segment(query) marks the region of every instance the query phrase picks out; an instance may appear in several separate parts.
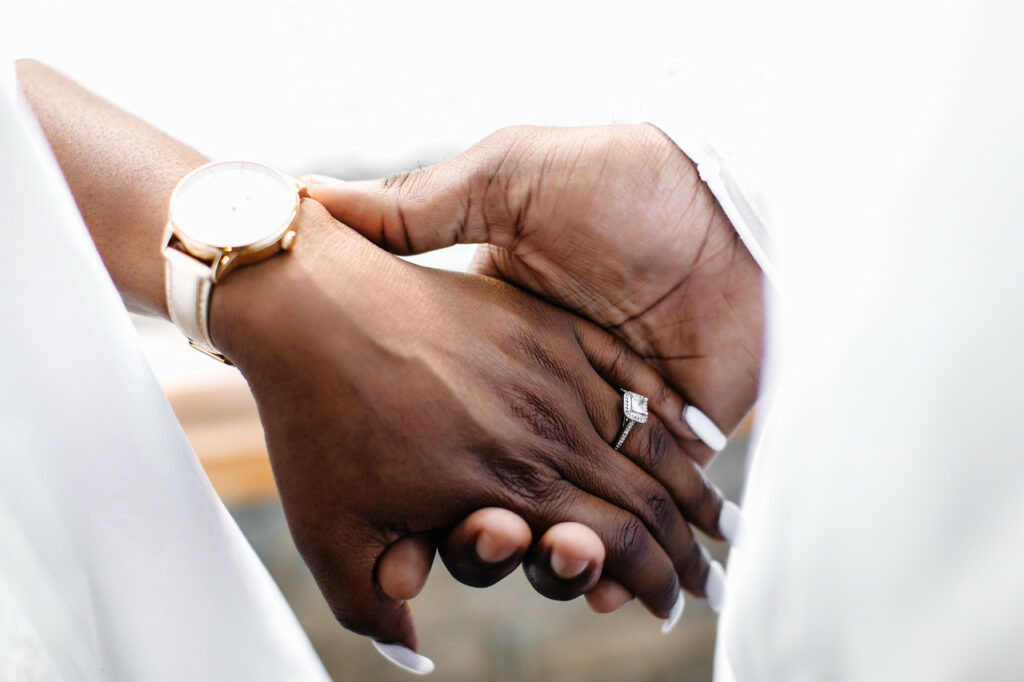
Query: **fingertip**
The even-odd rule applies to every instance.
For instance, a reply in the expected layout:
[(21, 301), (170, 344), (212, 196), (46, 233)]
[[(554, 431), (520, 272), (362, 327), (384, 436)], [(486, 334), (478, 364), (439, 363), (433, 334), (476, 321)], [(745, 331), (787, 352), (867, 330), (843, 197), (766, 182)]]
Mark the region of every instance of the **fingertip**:
[(528, 524), (512, 511), (496, 508), (485, 508), (472, 513), (447, 534), (440, 546), (442, 560), (455, 580), (474, 587), (487, 587), (496, 583), (514, 571), (529, 548), (532, 541), (532, 535)]
[(572, 575), (563, 575), (556, 564), (566, 567), (574, 567), (580, 563), (600, 566), (605, 562), (606, 550), (599, 536), (588, 526), (575, 522), (566, 522), (554, 525), (542, 536), (541, 544), (550, 548), (552, 567), (561, 578), (573, 578), (583, 571), (577, 571)]
[(719, 516), (718, 523), (718, 529), (722, 536), (730, 545), (735, 547), (740, 541), (742, 535), (743, 517), (740, 507), (730, 500), (724, 500)]
[(716, 561), (712, 561), (705, 586), (705, 591), (707, 602), (711, 609), (716, 613), (720, 613), (725, 604), (726, 596), (726, 574), (721, 564)]
[(482, 562), (492, 564), (498, 563), (504, 561), (512, 556), (519, 549), (516, 543), (507, 542), (505, 537), (497, 535), (491, 531), (486, 529), (481, 531), (477, 537), (475, 545), (475, 551), (477, 556)]
[(387, 548), (380, 557), (377, 568), (377, 581), (384, 593), (395, 600), (408, 600), (414, 598), (422, 591), (430, 572), (435, 552), (435, 544), (426, 535), (413, 535), (400, 539)]
[(662, 634), (669, 634), (677, 626), (685, 607), (685, 598), (681, 589), (680, 589), (668, 616), (663, 622), (661, 630)]
[(610, 613), (624, 606), (633, 600), (634, 596), (622, 584), (610, 577), (602, 577), (596, 586), (585, 595), (588, 606), (596, 613), (603, 614)]
[(703, 411), (692, 405), (687, 405), (682, 411), (682, 418), (692, 430), (696, 436), (715, 452), (721, 451), (727, 445), (727, 437), (719, 428)]
[(485, 508), (475, 512), (460, 524), (467, 534), (476, 534), (475, 552), (480, 560), (486, 563), (498, 563), (508, 559), (518, 552), (525, 552), (532, 540), (532, 534), (528, 524), (518, 515), (508, 510), (499, 508)]

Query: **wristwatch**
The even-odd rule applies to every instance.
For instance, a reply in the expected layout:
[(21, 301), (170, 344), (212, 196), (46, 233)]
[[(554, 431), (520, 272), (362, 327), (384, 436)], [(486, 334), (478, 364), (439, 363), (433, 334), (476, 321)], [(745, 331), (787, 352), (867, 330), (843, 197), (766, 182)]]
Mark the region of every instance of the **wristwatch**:
[(167, 304), (172, 322), (185, 333), (193, 347), (207, 355), (227, 364), (232, 364), (214, 345), (209, 334), (209, 305), (212, 288), (237, 267), (263, 261), (281, 251), (290, 250), (296, 238), (296, 224), (301, 200), (306, 194), (305, 186), (269, 165), (248, 161), (224, 161), (205, 164), (188, 173), (178, 182), (170, 197), (169, 218), (165, 233), (166, 288)]

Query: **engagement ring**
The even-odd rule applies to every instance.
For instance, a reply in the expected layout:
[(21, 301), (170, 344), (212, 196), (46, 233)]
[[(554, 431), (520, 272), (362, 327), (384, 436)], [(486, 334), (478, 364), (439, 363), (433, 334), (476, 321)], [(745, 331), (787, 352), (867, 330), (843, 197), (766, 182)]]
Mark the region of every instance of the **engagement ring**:
[(648, 398), (637, 393), (622, 389), (620, 389), (623, 394), (623, 418), (621, 431), (613, 447), (618, 452), (631, 430), (634, 424), (639, 423), (645, 423), (648, 418)]

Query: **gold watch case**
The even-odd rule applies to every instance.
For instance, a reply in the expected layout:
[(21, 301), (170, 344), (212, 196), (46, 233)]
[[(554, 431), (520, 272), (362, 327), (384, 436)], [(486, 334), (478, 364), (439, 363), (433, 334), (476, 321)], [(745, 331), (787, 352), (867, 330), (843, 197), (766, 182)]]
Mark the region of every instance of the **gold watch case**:
[[(236, 268), (266, 260), (280, 251), (286, 251), (291, 249), (297, 236), (297, 219), (302, 198), (308, 196), (305, 185), (269, 165), (250, 161), (221, 161), (204, 164), (185, 175), (176, 185), (169, 202), (169, 216), (165, 237), (165, 246), (178, 249), (211, 266), (211, 282), (216, 283), (222, 280)], [(175, 205), (181, 189), (185, 187), (201, 173), (207, 173), (217, 166), (246, 166), (257, 167), (264, 172), (272, 174), (295, 189), (294, 203), (288, 216), (277, 228), (269, 231), (267, 235), (251, 243), (225, 246), (212, 244), (190, 236), (185, 226), (179, 225), (175, 215)]]

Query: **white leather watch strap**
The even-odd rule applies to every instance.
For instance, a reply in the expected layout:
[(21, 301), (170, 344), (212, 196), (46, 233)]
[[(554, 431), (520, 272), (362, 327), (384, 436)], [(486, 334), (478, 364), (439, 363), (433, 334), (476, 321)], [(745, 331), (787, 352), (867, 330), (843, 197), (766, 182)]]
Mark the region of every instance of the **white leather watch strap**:
[(216, 359), (227, 362), (226, 358), (215, 347), (210, 337), (208, 325), (210, 296), (213, 284), (211, 266), (172, 246), (168, 246), (164, 250), (166, 265), (166, 289), (168, 308), (172, 322), (187, 335), (193, 346)]

